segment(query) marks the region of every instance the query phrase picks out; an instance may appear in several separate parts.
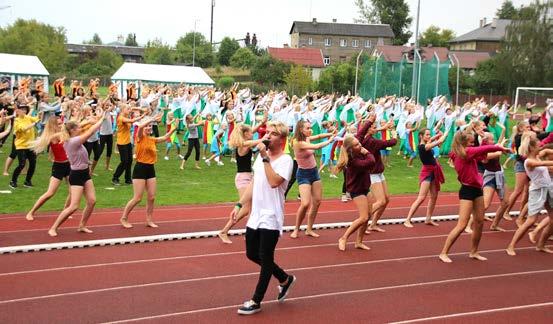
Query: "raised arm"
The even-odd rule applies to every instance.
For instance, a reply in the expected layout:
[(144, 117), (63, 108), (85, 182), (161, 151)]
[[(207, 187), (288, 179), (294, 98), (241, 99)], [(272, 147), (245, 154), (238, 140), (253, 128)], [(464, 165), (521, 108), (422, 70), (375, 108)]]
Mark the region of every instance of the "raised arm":
[[(177, 127), (173, 127), (170, 131), (163, 136), (155, 138), (155, 142), (158, 143), (166, 141), (177, 129)], [(179, 118), (175, 119), (175, 124), (178, 124), (179, 122)]]
[(108, 112), (103, 112), (101, 116), (96, 122), (96, 123), (91, 126), (86, 132), (80, 135), (80, 140), (81, 144), (83, 144), (99, 129)]

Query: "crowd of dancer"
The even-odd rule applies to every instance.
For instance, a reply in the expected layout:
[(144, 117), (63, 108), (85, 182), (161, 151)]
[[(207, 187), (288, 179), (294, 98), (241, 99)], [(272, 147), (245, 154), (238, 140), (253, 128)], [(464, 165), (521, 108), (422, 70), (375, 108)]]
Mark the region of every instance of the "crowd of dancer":
[[(123, 228), (132, 228), (128, 215), (147, 193), (146, 225), (157, 228), (153, 218), (156, 184), (157, 143), (165, 143), (164, 160), (172, 160), (171, 149), (175, 146), (182, 170), (194, 150), (195, 169), (201, 169), (201, 155), (206, 167), (223, 164), (222, 157), (228, 155), (236, 165), (235, 187), (240, 198), (218, 238), (230, 245), (229, 231), (247, 215), (246, 246), (248, 258), (262, 267), (254, 297), (240, 308), (239, 314), (251, 314), (258, 311), (272, 274), (281, 282), (279, 300), (283, 301), (296, 279), (274, 264), (274, 249), (283, 231), (285, 198), (293, 184), (297, 181), (300, 201), (290, 238), (297, 239), (306, 217), (306, 236), (316, 238), (320, 235), (314, 230), (319, 207), (323, 196), (322, 176), (327, 168), (331, 177), (343, 176), (343, 201), (353, 200), (359, 214), (338, 240), (338, 249), (344, 251), (351, 234), (357, 232), (354, 247), (363, 250), (370, 250), (364, 242), (365, 233), (386, 231), (377, 225), (391, 199), (385, 174), (392, 148), (397, 147), (397, 153), (404, 156), (408, 168), (418, 156), (422, 165), (419, 176), (419, 193), (404, 221), (405, 228), (413, 228), (412, 219), (423, 202), (429, 197), (425, 225), (439, 226), (432, 218), (441, 187), (446, 181), (440, 160), (442, 156), (456, 172), (459, 184), (459, 220), (448, 236), (439, 257), (442, 262), (452, 262), (448, 255), (451, 247), (464, 230), (472, 235), (469, 256), (476, 260), (487, 260), (477, 252), (487, 211), (495, 194), (502, 200), (491, 221), (490, 231), (505, 231), (500, 225), (501, 220), (512, 221), (511, 210), (520, 198), (521, 209), (516, 221), (518, 227), (506, 250), (509, 255), (515, 255), (515, 245), (526, 233), (539, 251), (553, 253), (545, 244), (552, 234), (553, 183), (550, 174), (553, 169), (553, 103), (549, 103), (541, 115), (534, 115), (529, 104), (521, 121), (514, 118), (518, 107), (511, 107), (506, 100), (491, 105), (478, 98), (459, 107), (449, 103), (446, 97), (438, 96), (421, 105), (406, 97), (387, 96), (372, 102), (353, 95), (309, 93), (302, 97), (274, 91), (257, 95), (236, 84), (227, 92), (205, 87), (153, 85), (128, 83), (124, 96), (119, 95), (120, 84), (112, 84), (106, 97), (100, 98), (98, 91), (99, 80), (91, 80), (86, 92), (81, 82), (71, 81), (69, 95), (65, 94), (65, 78), (54, 81), (55, 99), (51, 101), (41, 82), (23, 78), (11, 91), (0, 89), (0, 138), (4, 141), (13, 132), (12, 151), (5, 163), (4, 175), (8, 175), (12, 163), (17, 158), (17, 167), (12, 171), (9, 185), (16, 190), (20, 174), (27, 168), (24, 186), (31, 187), (38, 153), (48, 152), (53, 162), (49, 187), (26, 214), (30, 222), (39, 208), (57, 192), (62, 182), (69, 182), (69, 192), (63, 209), (48, 232), (49, 236), (58, 236), (58, 227), (77, 210), (83, 195), (86, 202), (78, 232), (93, 233), (86, 225), (97, 201), (92, 177), (105, 150), (105, 171), (110, 172), (114, 142), (121, 160), (112, 174), (112, 183), (119, 186), (122, 175), (125, 183), (133, 186), (134, 194), (125, 207), (120, 220)], [(514, 161), (515, 187), (509, 195), (504, 173), (510, 160)], [(547, 209), (547, 216), (537, 223), (540, 212)], [(184, 142), (188, 148), (184, 156), (180, 153)], [(318, 151), (322, 157), (318, 167), (315, 156)], [(165, 126), (165, 135), (160, 135), (160, 124)]]

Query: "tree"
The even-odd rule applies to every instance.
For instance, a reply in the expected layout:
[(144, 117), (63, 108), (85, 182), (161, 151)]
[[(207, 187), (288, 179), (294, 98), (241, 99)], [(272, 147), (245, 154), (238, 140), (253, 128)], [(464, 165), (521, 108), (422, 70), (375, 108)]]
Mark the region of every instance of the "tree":
[(245, 47), (246, 48), (241, 48), (236, 51), (233, 55), (230, 60), (230, 65), (233, 67), (243, 69), (247, 69), (252, 67), (255, 62), (256, 58), (255, 54), (253, 53), (252, 52), (249, 48)]
[[(210, 67), (213, 63), (213, 52), (211, 44), (206, 40), (205, 36), (198, 32), (190, 32), (179, 38), (176, 44), (176, 56), (177, 62), (192, 65), (193, 61), (195, 65), (203, 67)], [(195, 56), (194, 53), (194, 43), (195, 45)]]
[(136, 40), (136, 34), (132, 33), (129, 33), (125, 41), (125, 46), (138, 46), (138, 44)]
[(360, 18), (356, 19), (356, 22), (389, 24), (394, 34), (393, 44), (400, 45), (407, 43), (412, 34), (408, 29), (413, 19), (409, 15), (409, 8), (405, 0), (371, 0), (373, 6), (371, 7), (365, 4), (364, 0), (356, 0), (355, 4), (358, 8)]
[(145, 48), (144, 57), (145, 63), (152, 64), (162, 64), (169, 65), (175, 63), (175, 54), (169, 45), (163, 43), (161, 39), (157, 38), (153, 40), (148, 42)]
[(293, 65), (290, 70), (286, 75), (284, 79), (288, 89), (286, 90), (291, 94), (300, 96), (311, 90), (312, 86), (312, 79), (310, 74), (307, 69), (300, 65)]
[(319, 91), (328, 92), (338, 92), (344, 94), (349, 91), (353, 92), (354, 88), (355, 78), (355, 67), (348, 62), (342, 62), (342, 63), (330, 65), (329, 67), (325, 68), (321, 74), (319, 79), (318, 88)]
[(29, 20), (17, 19), (13, 25), (9, 25), (4, 29), (0, 27), (0, 52), (6, 53), (28, 55), (36, 55), (46, 67), (50, 73), (56, 73), (61, 72), (64, 67), (68, 55), (65, 46), (66, 41), (65, 29), (62, 27), (55, 27), (33, 20)]
[(285, 75), (289, 72), (290, 68), (289, 64), (287, 64), (279, 60), (276, 60), (269, 55), (265, 54), (257, 59), (251, 70), (251, 76), (253, 80), (259, 83), (264, 84), (276, 85), (284, 82)]
[(230, 59), (232, 56), (240, 47), (239, 43), (235, 40), (228, 37), (224, 37), (222, 41), (219, 48), (218, 55), (218, 60), (220, 64), (224, 66), (228, 66), (230, 63)]
[(89, 60), (82, 64), (77, 68), (77, 72), (82, 76), (93, 77), (109, 77), (123, 64), (123, 60), (122, 56), (108, 49), (100, 49), (95, 53), (95, 57)]
[(496, 11), (496, 14), (497, 18), (502, 19), (515, 19), (518, 13), (518, 11), (514, 6), (511, 0), (505, 0), (502, 4), (500, 8)]
[(455, 37), (455, 33), (449, 29), (441, 29), (437, 26), (431, 25), (422, 33), (419, 40), (420, 46), (426, 46), (431, 45), (435, 47), (449, 47), (449, 41)]
[(103, 44), (101, 39), (99, 35), (96, 33), (95, 33), (92, 38), (91, 40), (86, 41), (82, 42), (85, 44), (100, 45), (102, 45)]

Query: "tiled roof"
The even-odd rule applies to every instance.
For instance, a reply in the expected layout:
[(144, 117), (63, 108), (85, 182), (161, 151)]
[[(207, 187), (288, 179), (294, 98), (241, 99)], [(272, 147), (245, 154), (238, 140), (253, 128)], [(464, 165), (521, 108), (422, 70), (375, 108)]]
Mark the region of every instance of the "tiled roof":
[(505, 36), (506, 32), (506, 28), (511, 24), (511, 20), (507, 19), (497, 19), (483, 26), (453, 39), (449, 43), (455, 43), (471, 41), (499, 41)]
[[(413, 50), (413, 47), (405, 46), (383, 45), (377, 45), (375, 51), (376, 53), (380, 53), (383, 57), (385, 61), (390, 62), (401, 62), (402, 56), (412, 50)], [(421, 55), (423, 58), (423, 60), (431, 60), (435, 52), (438, 56), (441, 63), (447, 60), (449, 51), (446, 47), (421, 47)]]
[(312, 22), (294, 21), (290, 30), (290, 34), (297, 32), (301, 34), (328, 35), (350, 36), (367, 37), (380, 37), (393, 38), (394, 34), (390, 26), (386, 24), (354, 24), (332, 23)]
[(280, 48), (268, 47), (268, 53), (274, 58), (283, 61), (288, 62), (299, 65), (311, 67), (324, 67), (323, 57), (322, 53), (320, 49), (310, 48)]
[[(463, 69), (476, 69), (478, 63), (487, 60), (491, 57), (490, 53), (486, 52), (471, 52), (455, 51), (451, 51), (449, 55), (454, 56), (459, 60), (459, 66)], [(452, 59), (452, 63), (455, 67), (457, 63), (455, 59)]]

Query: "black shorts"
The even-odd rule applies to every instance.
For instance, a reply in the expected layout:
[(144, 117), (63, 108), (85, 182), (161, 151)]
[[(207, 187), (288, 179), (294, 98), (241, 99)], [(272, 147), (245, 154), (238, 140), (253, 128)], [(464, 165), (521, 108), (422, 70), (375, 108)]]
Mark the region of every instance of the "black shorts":
[(71, 170), (69, 176), (69, 182), (71, 186), (84, 186), (84, 185), (87, 181), (91, 179), (88, 167), (87, 169), (81, 170)]
[(152, 164), (147, 164), (139, 162), (137, 162), (134, 167), (132, 177), (132, 179), (140, 179), (147, 180), (156, 177), (154, 165)]
[(70, 174), (70, 163), (68, 162), (54, 162), (52, 165), (52, 169), (51, 176), (59, 180), (63, 180), (63, 178), (68, 177)]
[(459, 199), (462, 200), (470, 200), (472, 201), (478, 198), (483, 196), (483, 192), (482, 188), (479, 188), (470, 186), (462, 185), (459, 191)]
[(350, 192), (350, 197), (353, 199), (359, 196), (367, 196), (370, 191), (371, 190), (365, 190), (367, 191), (359, 192)]

